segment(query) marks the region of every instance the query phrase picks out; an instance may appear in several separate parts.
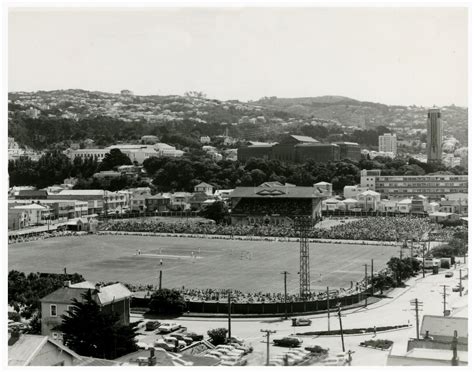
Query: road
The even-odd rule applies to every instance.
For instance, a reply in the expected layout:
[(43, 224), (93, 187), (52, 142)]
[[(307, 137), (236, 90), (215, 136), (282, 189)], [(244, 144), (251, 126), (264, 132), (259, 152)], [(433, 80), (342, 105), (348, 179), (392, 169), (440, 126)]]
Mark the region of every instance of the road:
[[(415, 312), (411, 310), (410, 300), (417, 298), (423, 304), (423, 308), (420, 312), (420, 328), (423, 315), (443, 315), (442, 285), (448, 285), (447, 309), (452, 310), (455, 316), (459, 313), (467, 313), (467, 306), (468, 300), (467, 291), (468, 281), (464, 280), (465, 293), (462, 297), (457, 293), (451, 291), (459, 282), (459, 268), (463, 269), (463, 276), (467, 271), (467, 264), (463, 264), (456, 269), (448, 270), (454, 272), (454, 276), (450, 279), (445, 277), (446, 270), (441, 271), (438, 275), (426, 274), (425, 279), (420, 275), (409, 280), (405, 288), (397, 288), (390, 292), (388, 297), (366, 308), (354, 309), (342, 312), (342, 322), (344, 328), (357, 328), (409, 324), (410, 327), (394, 331), (380, 332), (376, 335), (344, 335), (345, 349), (354, 351), (352, 366), (384, 366), (389, 352), (363, 348), (359, 346), (360, 342), (373, 338), (390, 340), (394, 342), (394, 348), (406, 348), (408, 339), (416, 337), (415, 318)], [(266, 328), (277, 332), (271, 335), (271, 339), (287, 336), (295, 333), (319, 330), (328, 330), (328, 319), (326, 313), (307, 317), (313, 320), (310, 327), (291, 327), (291, 320), (284, 320), (280, 318), (250, 319), (238, 319), (232, 320), (232, 335), (243, 339), (253, 346), (254, 350), (248, 360), (248, 365), (265, 365), (266, 351), (265, 337), (260, 330)], [(227, 328), (227, 318), (210, 319), (181, 317), (175, 320), (191, 331), (206, 335), (209, 329), (221, 327)], [(341, 336), (326, 336), (322, 337), (306, 336), (297, 336), (303, 339), (303, 346), (316, 344), (330, 349), (330, 354), (342, 353)], [(336, 314), (331, 314), (330, 325), (330, 330), (339, 329), (339, 322)], [(282, 353), (287, 349), (270, 345), (270, 354), (274, 356)], [(141, 341), (150, 343), (159, 336), (151, 336), (141, 337)], [(140, 316), (133, 319), (139, 320)]]

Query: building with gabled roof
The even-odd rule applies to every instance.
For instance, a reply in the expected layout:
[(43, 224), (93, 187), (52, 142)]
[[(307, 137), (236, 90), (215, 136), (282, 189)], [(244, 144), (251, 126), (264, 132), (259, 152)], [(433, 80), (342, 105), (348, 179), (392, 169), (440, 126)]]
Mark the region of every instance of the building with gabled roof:
[(16, 334), (12, 332), (9, 339), (8, 346), (8, 366), (72, 366), (77, 365), (82, 361), (82, 357), (62, 344), (46, 336), (27, 334)]
[(293, 219), (297, 216), (309, 216), (315, 219), (321, 218), (322, 199), (330, 197), (330, 194), (327, 189), (323, 189), (316, 187), (286, 186), (269, 185), (265, 182), (263, 186), (255, 187), (236, 187), (230, 196), (231, 202), (231, 218), (232, 224), (241, 224), (245, 225), (252, 224), (289, 225), (293, 225)]
[(131, 293), (121, 282), (106, 286), (101, 286), (95, 285), (91, 288), (92, 282), (84, 282), (73, 284), (67, 280), (62, 287), (40, 299), (41, 305), (41, 329), (42, 335), (51, 337), (55, 340), (62, 341), (62, 334), (53, 329), (62, 322), (61, 315), (65, 314), (72, 304), (72, 300), (75, 299), (82, 303), (83, 300), (82, 295), (91, 290), (93, 300), (100, 306), (102, 312), (115, 313), (119, 316), (119, 321), (127, 326), (130, 322), (130, 303)]

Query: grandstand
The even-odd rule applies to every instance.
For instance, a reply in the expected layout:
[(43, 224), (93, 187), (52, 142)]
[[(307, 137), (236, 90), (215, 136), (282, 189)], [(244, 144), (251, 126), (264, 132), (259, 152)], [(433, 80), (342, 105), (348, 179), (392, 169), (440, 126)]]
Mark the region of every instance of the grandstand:
[(260, 224), (286, 226), (292, 225), (295, 216), (309, 216), (316, 220), (321, 217), (321, 201), (331, 195), (331, 184), (324, 185), (320, 184), (316, 184), (312, 187), (302, 187), (288, 184), (284, 185), (277, 182), (268, 182), (256, 187), (237, 187), (230, 196), (231, 200), (231, 220), (233, 225), (247, 225)]

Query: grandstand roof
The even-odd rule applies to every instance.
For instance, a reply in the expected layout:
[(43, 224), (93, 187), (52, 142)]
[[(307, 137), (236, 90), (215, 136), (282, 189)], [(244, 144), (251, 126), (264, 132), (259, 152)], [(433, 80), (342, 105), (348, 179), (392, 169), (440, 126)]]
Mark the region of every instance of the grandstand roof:
[(231, 193), (230, 198), (282, 198), (280, 199), (288, 198), (318, 198), (323, 196), (323, 194), (318, 192), (318, 190), (312, 187), (300, 187), (302, 186), (287, 187), (283, 186), (283, 187), (274, 186), (272, 187), (238, 187)]

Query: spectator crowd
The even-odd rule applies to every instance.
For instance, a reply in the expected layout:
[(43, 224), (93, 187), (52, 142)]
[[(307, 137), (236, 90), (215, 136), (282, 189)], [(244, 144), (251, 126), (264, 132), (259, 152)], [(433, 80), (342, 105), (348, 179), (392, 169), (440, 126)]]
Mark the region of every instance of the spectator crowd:
[[(322, 239), (345, 240), (378, 241), (399, 242), (413, 239), (418, 240), (427, 238), (427, 232), (431, 230), (430, 238), (438, 240), (448, 241), (450, 236), (457, 229), (452, 227), (442, 228), (442, 226), (431, 223), (428, 218), (394, 217), (367, 217), (325, 228), (313, 228), (307, 236), (311, 239)], [(211, 236), (216, 235), (235, 237), (247, 236), (285, 238), (298, 236), (294, 228), (286, 226), (264, 225), (227, 225), (199, 224), (188, 222), (165, 223), (161, 221), (149, 220), (114, 220), (103, 224), (100, 230), (113, 232), (114, 231), (175, 234), (207, 235)]]

